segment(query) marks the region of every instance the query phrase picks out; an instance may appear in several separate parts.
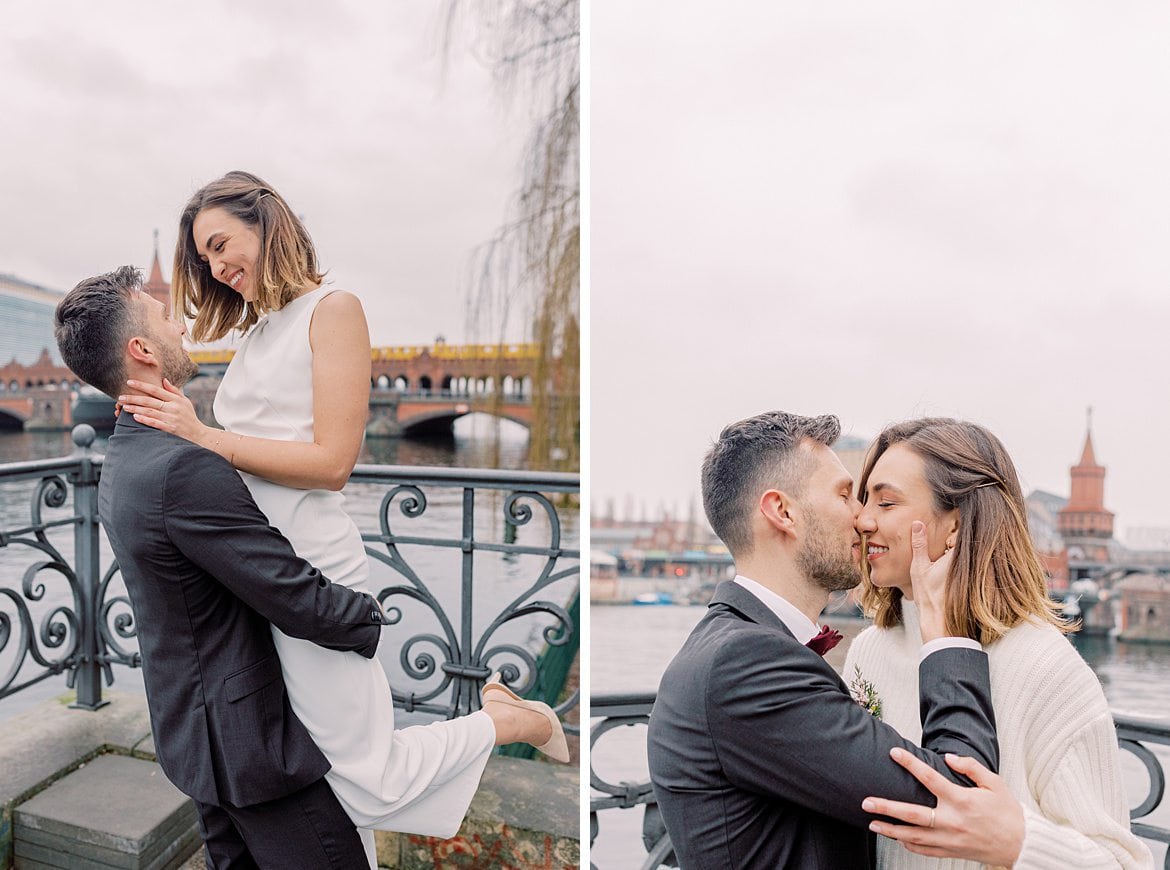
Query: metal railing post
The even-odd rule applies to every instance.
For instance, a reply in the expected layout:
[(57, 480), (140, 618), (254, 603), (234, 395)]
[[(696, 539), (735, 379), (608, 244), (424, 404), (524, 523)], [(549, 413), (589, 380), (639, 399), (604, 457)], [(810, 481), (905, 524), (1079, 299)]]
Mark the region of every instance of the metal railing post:
[(98, 643), (97, 612), (99, 603), (97, 599), (100, 572), (99, 529), (97, 502), (98, 475), (93, 462), (91, 448), (96, 436), (94, 428), (85, 424), (74, 427), (72, 436), (76, 449), (74, 454), (80, 461), (80, 467), (73, 480), (74, 504), (78, 519), (75, 529), (74, 544), (74, 560), (78, 585), (80, 612), (78, 616), (80, 634), (76, 668), (70, 673), (78, 695), (71, 707), (95, 710), (109, 703), (102, 700), (100, 651)]

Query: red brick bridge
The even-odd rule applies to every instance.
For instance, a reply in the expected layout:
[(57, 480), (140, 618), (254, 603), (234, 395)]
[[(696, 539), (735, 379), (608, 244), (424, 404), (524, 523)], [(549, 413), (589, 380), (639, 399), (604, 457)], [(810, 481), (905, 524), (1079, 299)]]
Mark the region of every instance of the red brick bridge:
[[(372, 348), (369, 435), (421, 434), (450, 431), (453, 421), (472, 412), (488, 413), (530, 428), (532, 421), (532, 385), (540, 348), (536, 344), (452, 345), (441, 343)], [(0, 429), (69, 429), (72, 425), (72, 403), (80, 383), (69, 369), (53, 363), (46, 350), (32, 366), (12, 362), (0, 369)], [(230, 350), (192, 352), (202, 374), (187, 389), (202, 418), (211, 420), (211, 405), (219, 380), (235, 352)]]

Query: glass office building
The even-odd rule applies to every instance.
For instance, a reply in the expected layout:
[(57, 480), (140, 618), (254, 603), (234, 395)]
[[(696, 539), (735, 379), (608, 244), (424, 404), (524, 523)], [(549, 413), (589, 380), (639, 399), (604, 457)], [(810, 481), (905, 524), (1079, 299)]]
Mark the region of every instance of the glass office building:
[(0, 274), (0, 367), (14, 360), (22, 365), (30, 365), (36, 362), (46, 348), (55, 364), (62, 364), (53, 335), (53, 315), (55, 307), (64, 294), (6, 274)]

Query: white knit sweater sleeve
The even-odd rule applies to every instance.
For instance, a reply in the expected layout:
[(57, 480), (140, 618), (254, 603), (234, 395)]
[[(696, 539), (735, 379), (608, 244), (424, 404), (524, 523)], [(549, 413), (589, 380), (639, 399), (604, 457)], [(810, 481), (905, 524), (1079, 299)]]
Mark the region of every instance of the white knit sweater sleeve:
[(1057, 648), (1039, 638), (1040, 643), (1028, 650), (1034, 669), (1029, 679), (1035, 692), (1026, 742), (1028, 786), (1040, 809), (1025, 806), (1025, 840), (1014, 870), (1065, 870), (1072, 867), (1087, 869), (1153, 868), (1153, 857), (1147, 845), (1131, 831), (1126, 800), (1120, 779), (1118, 743), (1112, 717), (1097, 679), (1066, 641), (1059, 638)]
[(1025, 842), (1013, 870), (1064, 870), (1073, 866), (1085, 870), (1154, 867), (1151, 851), (1131, 830), (1118, 773), (1116, 735), (1111, 716), (1094, 718), (1080, 728), (1055, 759), (1037, 796), (1041, 812), (1025, 809)]

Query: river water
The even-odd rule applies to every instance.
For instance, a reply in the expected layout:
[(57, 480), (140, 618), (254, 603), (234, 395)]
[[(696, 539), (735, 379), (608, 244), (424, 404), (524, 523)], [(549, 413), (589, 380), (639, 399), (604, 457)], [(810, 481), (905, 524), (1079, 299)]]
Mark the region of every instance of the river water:
[[(491, 467), (514, 470), (526, 468), (527, 440), (523, 429), (504, 422), (497, 432), (490, 418), (472, 415), (457, 422), (454, 438), (443, 440), (367, 439), (358, 463), (476, 468)], [(536, 580), (544, 559), (477, 551), (475, 558), (474, 641), (501, 609)], [(461, 550), (418, 546), (402, 546), (399, 551), (440, 602), (458, 631), (461, 597)], [(398, 534), (459, 539), (461, 535), (462, 492), (459, 488), (427, 489), (428, 507), (421, 517), (408, 519), (394, 506), (388, 515), (392, 530)], [(387, 630), (379, 655), (394, 687), (418, 693), (437, 684), (437, 679), (421, 683), (407, 679), (399, 658), (403, 638), (427, 632), (443, 633), (430, 610), (398, 597), (391, 600), (402, 605), (403, 622)], [(0, 463), (69, 455), (73, 447), (68, 433), (4, 433), (0, 435)], [(346, 508), (364, 533), (379, 530), (381, 500), (389, 488), (385, 485), (364, 483), (345, 487)], [(12, 530), (28, 525), (35, 482), (0, 483), (0, 530)], [(475, 534), (477, 541), (498, 542), (504, 541), (504, 495), (484, 490), (475, 496)], [(0, 701), (0, 721), (67, 691), (63, 674), (28, 687)], [(493, 638), (539, 652), (544, 643), (541, 631), (552, 621), (546, 616), (515, 619), (496, 632)], [(39, 556), (23, 545), (0, 546), (0, 587), (19, 591), (23, 574)], [(36, 574), (45, 587), (45, 599), (31, 605), (33, 619), (38, 623), (55, 605), (72, 603), (65, 580), (49, 570)], [(516, 544), (547, 545), (550, 528), (543, 511), (534, 507), (532, 521), (516, 530)], [(579, 547), (579, 515), (576, 508), (559, 507), (564, 547)], [(113, 690), (143, 692), (141, 670), (115, 665)], [(376, 590), (403, 582), (398, 574), (379, 562), (371, 561), (371, 584)], [(575, 578), (560, 581), (539, 597), (566, 602), (576, 588)], [(72, 529), (50, 531), (51, 543), (72, 563)], [(14, 637), (0, 653), (0, 681), (8, 675), (19, 643)], [(44, 509), (44, 520), (71, 515), (72, 498), (62, 510)], [(103, 572), (113, 559), (104, 535), (101, 539), (101, 564)], [(10, 600), (0, 595), (0, 614), (15, 615)], [(439, 652), (425, 643), (414, 647), (413, 654)], [(419, 721), (423, 716), (400, 713), (401, 722)], [(26, 660), (21, 674), (40, 672)], [(125, 644), (131, 650), (138, 649), (133, 639)], [(502, 656), (491, 663), (499, 665), (509, 660)], [(99, 439), (95, 449), (101, 453), (105, 443)]]
[[(590, 653), (590, 694), (655, 690), (660, 676), (706, 608), (701, 606), (595, 606), (591, 608)], [(1074, 643), (1100, 680), (1113, 711), (1170, 722), (1170, 645), (1129, 644), (1103, 638), (1074, 638)], [(598, 870), (634, 870), (647, 856), (641, 841), (642, 809), (608, 810), (599, 813), (600, 831), (589, 857)], [(645, 727), (633, 727), (607, 733), (592, 749), (592, 767), (601, 778), (611, 783), (645, 781), (648, 777), (645, 753)], [(1148, 778), (1142, 766), (1129, 752), (1121, 753), (1122, 774), (1131, 806), (1147, 794)], [(846, 638), (826, 659), (840, 671), (850, 641), (868, 622), (834, 618), (832, 622)], [(1152, 815), (1142, 820), (1163, 827), (1170, 827), (1170, 798)], [(1170, 747), (1154, 749), (1165, 769), (1170, 770)], [(1154, 852), (1159, 868), (1166, 847), (1154, 845)]]

